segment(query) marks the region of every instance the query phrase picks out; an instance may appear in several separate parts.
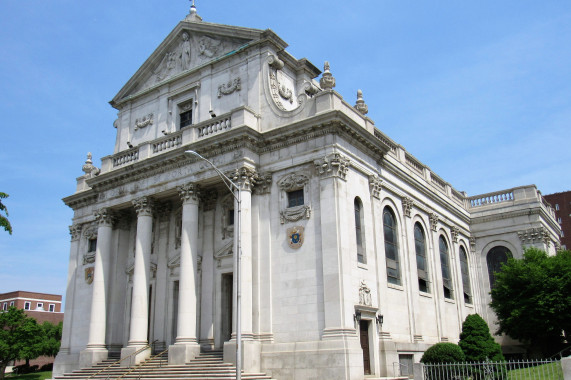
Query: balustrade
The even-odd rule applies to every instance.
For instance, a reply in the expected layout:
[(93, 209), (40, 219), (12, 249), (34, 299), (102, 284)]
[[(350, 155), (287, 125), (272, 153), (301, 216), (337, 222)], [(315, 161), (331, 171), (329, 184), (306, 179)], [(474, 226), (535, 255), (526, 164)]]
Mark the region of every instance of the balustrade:
[(209, 123), (205, 125), (200, 125), (196, 127), (198, 130), (198, 138), (200, 138), (220, 132), (231, 128), (231, 116), (229, 115), (214, 119)]
[(504, 191), (471, 197), (469, 198), (470, 206), (475, 207), (483, 206), (491, 204), (495, 204), (508, 201), (514, 201), (513, 190), (508, 190)]
[(138, 148), (134, 148), (130, 150), (117, 155), (113, 158), (113, 168), (117, 167), (134, 162), (136, 162), (139, 158), (139, 153)]
[(182, 131), (175, 134), (169, 135), (157, 141), (152, 143), (152, 153), (155, 154), (170, 150), (176, 148), (182, 144)]

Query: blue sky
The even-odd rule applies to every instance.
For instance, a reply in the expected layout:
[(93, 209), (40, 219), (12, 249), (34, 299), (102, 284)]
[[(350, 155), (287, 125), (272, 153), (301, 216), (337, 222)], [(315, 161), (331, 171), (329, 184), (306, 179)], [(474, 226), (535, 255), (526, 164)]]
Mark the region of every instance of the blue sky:
[[(571, 1), (434, 1), (426, 0), (308, 1), (304, 2), (197, 0), (198, 13), (209, 22), (273, 30), (291, 45), (287, 50), (297, 58), (306, 57), (320, 69), (327, 59), (337, 82), (336, 90), (351, 104), (355, 102), (357, 89), (362, 89), (370, 117), (380, 129), (458, 189), (472, 195), (535, 183), (544, 194), (571, 190)], [(107, 103), (175, 26), (188, 13), (189, 2), (183, 0), (99, 1), (58, 0), (0, 0), (0, 191), (10, 194), (6, 202), (14, 232), (11, 236), (0, 230), (0, 292), (23, 290), (64, 294), (66, 282), (72, 212), (60, 199), (73, 193), (87, 152), (92, 152), (96, 166), (100, 166), (100, 158), (112, 153), (115, 139), (113, 124), (117, 112)]]

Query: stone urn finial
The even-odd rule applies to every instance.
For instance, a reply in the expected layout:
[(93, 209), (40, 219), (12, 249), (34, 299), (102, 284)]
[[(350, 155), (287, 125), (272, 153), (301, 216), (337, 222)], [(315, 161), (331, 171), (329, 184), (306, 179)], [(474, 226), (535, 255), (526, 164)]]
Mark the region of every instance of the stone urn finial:
[(100, 170), (92, 164), (92, 156), (91, 152), (88, 152), (87, 157), (87, 158), (84, 165), (82, 166), (82, 170), (85, 174), (85, 178), (90, 178), (99, 174)]
[(323, 90), (329, 90), (335, 87), (335, 79), (331, 73), (330, 70), (330, 66), (328, 61), (325, 61), (324, 66), (324, 71), (321, 79), (320, 80), (320, 85)]
[(357, 100), (355, 105), (354, 108), (362, 114), (365, 115), (368, 113), (368, 107), (363, 99), (363, 95), (362, 90), (359, 89), (357, 92)]

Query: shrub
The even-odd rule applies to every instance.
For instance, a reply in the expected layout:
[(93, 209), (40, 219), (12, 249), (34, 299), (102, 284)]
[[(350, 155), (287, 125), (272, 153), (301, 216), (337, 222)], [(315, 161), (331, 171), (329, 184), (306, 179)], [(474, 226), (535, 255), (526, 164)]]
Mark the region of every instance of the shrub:
[(425, 364), (448, 363), (461, 362), (465, 361), (465, 356), (462, 350), (458, 345), (451, 343), (437, 343), (425, 351), (420, 361)]
[(500, 345), (496, 343), (490, 333), (487, 323), (477, 314), (473, 314), (467, 316), (462, 326), (462, 331), (460, 335), (460, 340), (458, 344), (465, 356), (467, 361), (483, 362), (487, 359), (494, 361), (501, 361), (505, 360), (502, 354)]

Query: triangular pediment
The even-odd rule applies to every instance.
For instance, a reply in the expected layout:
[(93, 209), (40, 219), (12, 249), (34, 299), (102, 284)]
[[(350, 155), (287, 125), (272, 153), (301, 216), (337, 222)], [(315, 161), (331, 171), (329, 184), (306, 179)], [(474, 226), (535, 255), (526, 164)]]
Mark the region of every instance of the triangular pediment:
[(194, 22), (182, 21), (172, 31), (112, 100), (111, 104), (116, 105), (128, 98), (191, 72), (196, 69), (210, 63), (220, 60), (231, 53), (245, 47), (254, 42), (260, 40), (265, 32), (262, 30), (202, 22)]

